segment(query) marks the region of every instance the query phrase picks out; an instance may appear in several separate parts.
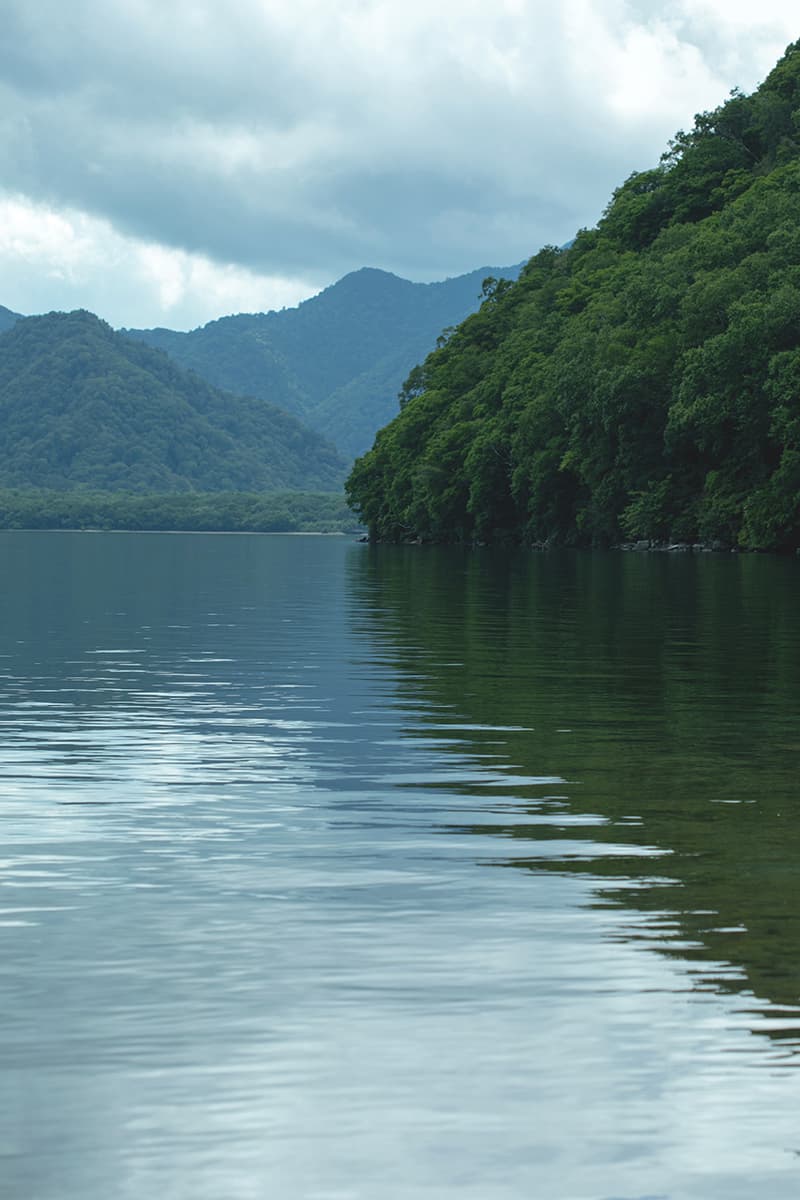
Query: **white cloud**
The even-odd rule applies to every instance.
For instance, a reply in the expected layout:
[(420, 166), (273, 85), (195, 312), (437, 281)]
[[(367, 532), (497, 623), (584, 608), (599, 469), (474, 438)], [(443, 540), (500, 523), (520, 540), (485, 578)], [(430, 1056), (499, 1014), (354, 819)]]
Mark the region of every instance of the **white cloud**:
[(120, 235), (109, 222), (70, 210), (57, 211), (19, 196), (0, 196), (0, 275), (3, 281), (2, 303), (26, 314), (58, 309), (89, 308), (117, 327), (164, 324), (172, 328), (189, 329), (226, 313), (263, 310), (294, 305), (329, 281), (263, 276), (233, 264), (220, 264), (203, 255)]
[(649, 0), (436, 0), (292, 0), (170, 0), (71, 0), (6, 0), (0, 58), (0, 184), (48, 215), (50, 244), (59, 213), (73, 232), (60, 234), (65, 260), (38, 250), (49, 281), (59, 270), (74, 281), (111, 255), (116, 275), (105, 290), (119, 308), (126, 288), (137, 311), (154, 304), (148, 323), (166, 318), (183, 324), (208, 317), (214, 301), (240, 306), (289, 302), (353, 268), (374, 264), (417, 278), (438, 278), (482, 264), (507, 265), (597, 219), (613, 188), (632, 170), (654, 164), (676, 128), (690, 126), (695, 112), (720, 104), (734, 84), (750, 90), (797, 32), (795, 11), (782, 0), (765, 0), (755, 8), (741, 0), (676, 0), (671, 7)]

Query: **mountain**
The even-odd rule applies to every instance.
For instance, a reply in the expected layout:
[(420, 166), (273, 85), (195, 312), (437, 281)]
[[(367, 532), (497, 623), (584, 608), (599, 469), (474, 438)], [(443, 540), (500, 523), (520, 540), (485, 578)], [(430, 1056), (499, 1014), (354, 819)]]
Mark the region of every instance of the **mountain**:
[(0, 304), (0, 333), (1, 333), (12, 327), (22, 316), (5, 307)]
[(0, 487), (148, 491), (269, 491), (298, 488), (334, 491), (340, 487), (346, 465), (334, 448), (292, 416), (263, 401), (226, 394), (171, 362), (164, 353), (120, 335), (91, 313), (80, 311), (20, 319), (0, 337)]
[(618, 188), (596, 229), (581, 231), (569, 249), (545, 248), (524, 267), (517, 283), (499, 286), (409, 380), (405, 406), (353, 468), (347, 492), (375, 538), (609, 545), (624, 538), (724, 544), (781, 551), (800, 547), (800, 44), (791, 45), (761, 87), (749, 97), (735, 91), (719, 109), (699, 115), (692, 131), (677, 133), (657, 167), (633, 175)]
[(381, 270), (366, 268), (353, 272), (298, 307), (270, 313), (224, 317), (187, 334), (163, 329), (121, 331), (130, 336), (165, 351), (180, 364), (192, 369), (219, 387), (265, 399), (297, 415), (352, 458), (372, 443), (376, 431), (398, 412), (397, 394), (409, 370), (430, 351), (444, 328), (456, 324), (478, 307), (483, 279), (499, 274), (516, 277), (520, 266), (503, 269), (484, 268), (443, 282), (427, 284), (413, 283)]

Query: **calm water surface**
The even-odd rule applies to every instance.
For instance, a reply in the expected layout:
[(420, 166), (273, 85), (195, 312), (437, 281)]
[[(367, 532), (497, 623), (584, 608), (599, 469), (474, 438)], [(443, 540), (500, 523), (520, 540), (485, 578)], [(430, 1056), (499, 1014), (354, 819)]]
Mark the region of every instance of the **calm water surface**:
[(0, 534), (0, 1194), (4, 1200), (708, 1200), (795, 1199), (800, 1193), (800, 603), (800, 562), (761, 558), (594, 555), (534, 556), (364, 546), (333, 538)]

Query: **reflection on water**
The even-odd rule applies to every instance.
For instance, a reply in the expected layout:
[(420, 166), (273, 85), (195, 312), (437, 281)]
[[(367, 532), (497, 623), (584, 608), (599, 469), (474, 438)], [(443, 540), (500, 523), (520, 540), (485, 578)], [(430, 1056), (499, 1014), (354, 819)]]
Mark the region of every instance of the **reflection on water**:
[(493, 555), (409, 548), (371, 548), (325, 538), (0, 534), (0, 1007), (0, 1196), (15, 1200), (282, 1198), (304, 1200), (467, 1200), (795, 1197), (799, 1182), (796, 1057), (800, 987), (797, 679), (800, 662), (799, 563), (765, 559)]
[[(380, 550), (358, 563), (364, 603), (388, 642), (404, 646), (413, 634), (432, 668), (409, 687), (424, 699), (465, 708), (489, 730), (498, 719), (520, 726), (505, 736), (504, 756), (528, 772), (557, 767), (566, 781), (553, 804), (569, 822), (588, 809), (594, 816), (590, 841), (552, 854), (551, 839), (562, 839), (558, 821), (544, 820), (534, 787), (526, 820), (518, 819), (525, 775), (510, 782), (514, 823), (499, 817), (490, 827), (496, 836), (521, 839), (507, 856), (495, 856), (511, 865), (587, 872), (606, 881), (598, 898), (619, 900), (638, 914), (653, 914), (661, 948), (714, 964), (708, 979), (796, 1012), (800, 997), (800, 605), (800, 564), (781, 559), (585, 555), (541, 556), (423, 556), (407, 550), (389, 556)], [(441, 613), (447, 612), (446, 646), (452, 665), (434, 661), (441, 655)], [(646, 855), (662, 855), (657, 878)], [(800, 1019), (779, 1025), (794, 1038)], [(477, 830), (488, 831), (483, 812)]]

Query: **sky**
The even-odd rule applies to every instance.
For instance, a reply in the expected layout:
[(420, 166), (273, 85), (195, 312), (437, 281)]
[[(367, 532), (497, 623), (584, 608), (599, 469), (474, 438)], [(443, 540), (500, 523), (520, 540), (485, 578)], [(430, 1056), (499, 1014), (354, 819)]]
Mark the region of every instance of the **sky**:
[(654, 166), (672, 134), (725, 99), (734, 86), (751, 91), (800, 32), (800, 11), (788, 0), (488, 0), (177, 0), (3, 0), (0, 74), (0, 304), (23, 313), (84, 307), (116, 325), (191, 328), (227, 313), (289, 307), (360, 266), (379, 267), (414, 280), (444, 279), (482, 266), (509, 266), (596, 223), (612, 192), (632, 171)]

